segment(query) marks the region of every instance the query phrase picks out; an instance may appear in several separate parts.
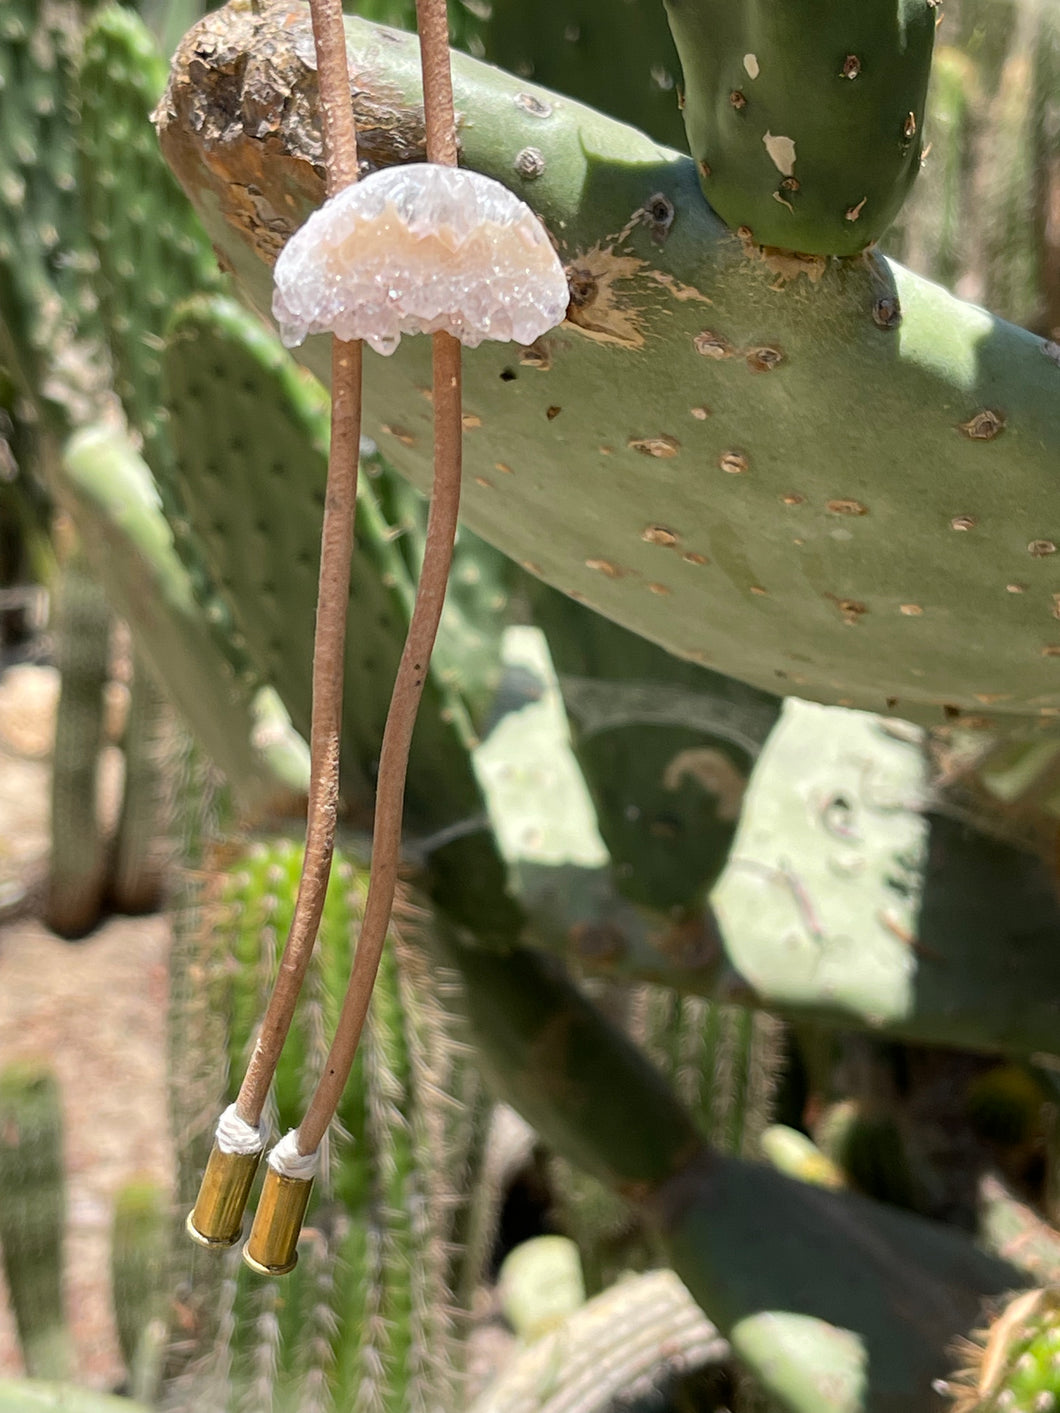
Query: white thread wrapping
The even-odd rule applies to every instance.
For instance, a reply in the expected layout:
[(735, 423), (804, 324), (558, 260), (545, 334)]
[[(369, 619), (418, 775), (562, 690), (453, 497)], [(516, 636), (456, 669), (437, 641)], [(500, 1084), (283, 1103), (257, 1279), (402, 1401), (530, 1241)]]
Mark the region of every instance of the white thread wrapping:
[(256, 1127), (249, 1124), (238, 1115), (234, 1102), (223, 1112), (218, 1121), (216, 1131), (216, 1142), (220, 1151), (228, 1154), (248, 1155), (262, 1151), (266, 1145), (269, 1131), (263, 1121)]
[(311, 1180), (317, 1175), (319, 1164), (319, 1149), (305, 1156), (299, 1152), (297, 1144), (297, 1130), (292, 1129), (278, 1141), (269, 1154), (268, 1163), (279, 1174), (292, 1179)]

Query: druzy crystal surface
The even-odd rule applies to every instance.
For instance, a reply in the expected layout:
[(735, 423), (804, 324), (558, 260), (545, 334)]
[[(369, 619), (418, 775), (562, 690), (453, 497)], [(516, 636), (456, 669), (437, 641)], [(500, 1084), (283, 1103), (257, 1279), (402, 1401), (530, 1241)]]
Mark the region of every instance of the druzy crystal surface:
[(566, 276), (542, 224), (528, 206), (498, 182), (474, 172), (430, 164), (411, 164), (375, 172), (329, 199), (292, 237), (275, 263), (273, 310), (284, 344), (292, 348), (314, 332), (332, 332), (344, 340), (363, 339), (381, 354), (393, 353), (403, 333), (448, 331), (471, 348), (488, 338), (527, 345), (564, 319), (569, 297)]

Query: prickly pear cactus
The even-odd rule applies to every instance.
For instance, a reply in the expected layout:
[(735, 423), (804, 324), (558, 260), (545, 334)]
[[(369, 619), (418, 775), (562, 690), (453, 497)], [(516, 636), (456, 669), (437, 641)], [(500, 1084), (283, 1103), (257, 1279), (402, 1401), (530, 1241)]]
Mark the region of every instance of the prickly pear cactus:
[(42, 5), (30, 0), (2, 0), (0, 7), (0, 90), (3, 94), (5, 132), (0, 163), (0, 357), (49, 422), (63, 423), (73, 403), (99, 386), (98, 374), (77, 344), (74, 325), (94, 322), (95, 298), (88, 278), (92, 262), (79, 220), (75, 138), (75, 74), (80, 44), (80, 6), (71, 0), (58, 0)]
[(948, 1385), (948, 1391), (953, 1398), (952, 1413), (1052, 1413), (1060, 1404), (1060, 1286), (1026, 1292), (1012, 1299), (989, 1328), (981, 1332), (981, 1344), (966, 1346), (963, 1352), (975, 1362)]
[[(289, 1408), (317, 1399), (324, 1405), (420, 1410), (452, 1407), (459, 1360), (452, 1338), (453, 1297), (449, 1283), (454, 1202), (447, 1185), (462, 1168), (465, 1152), (455, 1141), (463, 1131), (450, 1112), (456, 1055), (421, 954), (401, 934), (412, 923), (398, 915), (383, 961), (362, 1044), (330, 1141), (300, 1247), (299, 1265), (283, 1282), (262, 1281), (242, 1266), (236, 1253), (223, 1260), (188, 1249), (209, 1296), (200, 1313), (204, 1332), (194, 1363), (174, 1385), (178, 1406)], [(213, 1014), (224, 1018), (229, 1096), (237, 1085), (293, 909), (301, 861), (301, 845), (273, 838), (217, 855), (211, 903), (195, 925), (199, 959), (186, 941), (180, 955), (204, 969)], [(366, 893), (367, 874), (349, 856), (337, 860), (314, 959), (274, 1086), (273, 1132), (294, 1127), (319, 1073), (340, 1007)], [(177, 1129), (190, 1139), (185, 1095), (197, 1091), (185, 1072), (201, 1063), (199, 1055), (176, 1054)], [(196, 1117), (203, 1128), (211, 1121), (200, 1102)], [(178, 1029), (195, 1043), (178, 1016)]]
[[(760, 687), (941, 723), (955, 714), (1000, 724), (1030, 718), (1049, 726), (1058, 703), (1050, 563), (1060, 539), (1052, 487), (1060, 440), (1060, 368), (1044, 343), (873, 257), (857, 263), (780, 259), (727, 229), (704, 201), (692, 163), (584, 107), (455, 55), (453, 67), (465, 163), (511, 183), (558, 238), (573, 294), (567, 325), (526, 352), (483, 346), (466, 357), (465, 519), (473, 529), (543, 579), (673, 652)], [(315, 77), (299, 57), (309, 29), (304, 12), (265, 5), (256, 15), (234, 7), (210, 17), (186, 39), (159, 115), (163, 149), (250, 300), (264, 311), (270, 303), (269, 262), (323, 190), (305, 150), (310, 132), (303, 117)], [(394, 466), (422, 487), (429, 482), (428, 346), (409, 339), (393, 358), (366, 361), (366, 428)], [(372, 27), (351, 18), (347, 26), (366, 94), (385, 92), (403, 115), (383, 132), (367, 95), (357, 115), (379, 161), (404, 160), (420, 144), (418, 58), (414, 42), (375, 43)], [(251, 59), (237, 89), (226, 66), (197, 57), (204, 51), (271, 54), (267, 72)], [(203, 106), (227, 121), (225, 150), (206, 149), (195, 125)], [(545, 165), (531, 181), (516, 174), (515, 159), (526, 145), (538, 147)], [(253, 223), (238, 202), (252, 171), (261, 196)], [(252, 135), (266, 111), (274, 129), (275, 161)], [(871, 70), (843, 79), (844, 48), (833, 79), (849, 97)], [(326, 377), (324, 341), (301, 355)], [(909, 33), (913, 48), (933, 18), (926, 8)], [(647, 533), (657, 525), (671, 533), (670, 543)], [(782, 177), (758, 137), (766, 167)]]
[[(272, 337), (232, 302), (214, 298), (189, 302), (174, 319), (164, 356), (167, 399), (172, 411), (182, 525), (203, 549), (208, 568), (230, 614), (237, 648), (245, 651), (282, 698), (296, 728), (308, 736), (313, 622), (317, 589), (321, 509), (326, 478), (327, 400)], [(462, 701), (442, 674), (455, 655), (443, 653), (425, 688), (412, 745), (405, 809), (408, 832), (429, 841), (429, 886), (433, 899), (479, 931), (505, 940), (519, 924), (519, 912), (507, 898), (503, 868), (485, 819), (468, 752), (470, 733)], [(345, 801), (357, 822), (368, 823), (379, 747), (413, 599), (412, 582), (367, 478), (360, 485), (345, 664), (343, 766)], [(292, 483), (310, 485), (309, 497), (291, 496)], [(218, 449), (215, 428), (225, 427), (223, 458)]]
[(131, 425), (142, 434), (150, 463), (167, 454), (161, 393), (161, 340), (171, 308), (178, 299), (217, 285), (219, 277), (212, 251), (196, 219), (161, 158), (149, 115), (164, 87), (165, 63), (152, 36), (134, 10), (114, 4), (101, 7), (86, 31), (80, 70), (81, 109), (77, 134), (85, 225), (99, 264), (97, 287), (114, 368), (115, 386)]

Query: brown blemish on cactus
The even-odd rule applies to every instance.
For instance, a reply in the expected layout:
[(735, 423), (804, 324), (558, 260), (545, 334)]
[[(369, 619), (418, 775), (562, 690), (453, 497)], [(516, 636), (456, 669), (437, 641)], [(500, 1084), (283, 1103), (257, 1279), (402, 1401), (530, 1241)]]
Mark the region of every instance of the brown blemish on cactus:
[(1026, 590), (1026, 585), (1019, 583), (1010, 583), (1006, 585), (1006, 591), (1011, 594), (1023, 594)]
[(612, 579), (618, 579), (628, 576), (631, 571), (616, 565), (610, 561), (600, 558), (587, 558), (584, 565), (590, 569), (599, 572)]
[(800, 190), (800, 181), (792, 175), (782, 180), (780, 184), (780, 188), (785, 191), (796, 192)]
[(991, 440), (997, 437), (1005, 427), (1006, 423), (1004, 414), (992, 409), (983, 409), (975, 413), (967, 422), (959, 424), (958, 429), (968, 438), (976, 440)]
[(522, 149), (515, 157), (514, 165), (517, 173), (526, 180), (535, 180), (545, 172), (545, 159), (540, 150), (533, 146), (529, 146)]
[(1047, 644), (1042, 646), (1041, 651), (1041, 655), (1047, 657), (1060, 657), (1060, 644)]
[(1056, 553), (1057, 546), (1054, 542), (1043, 539), (1038, 539), (1030, 542), (1027, 547), (1029, 553), (1032, 557), (1039, 558), (1043, 558)]
[(900, 613), (905, 616), (921, 616), (924, 611), (921, 605), (914, 603), (905, 603), (900, 605)]
[(520, 355), (520, 364), (544, 372), (550, 371), (552, 364), (552, 356), (551, 345), (547, 339), (538, 339), (532, 344), (523, 349)]
[(661, 583), (653, 582), (648, 584), (649, 591), (658, 596), (670, 596), (672, 593), (672, 589)]
[(547, 420), (552, 421), (556, 419), (562, 412), (562, 407), (556, 405), (552, 405), (547, 408), (545, 413)]
[(826, 503), (826, 509), (835, 514), (851, 516), (863, 516), (868, 514), (868, 508), (857, 500), (841, 498), (830, 500)]
[(620, 299), (615, 286), (637, 277), (647, 264), (638, 257), (618, 254), (613, 248), (598, 245), (580, 256), (566, 268), (571, 295), (571, 302), (567, 312), (567, 321), (589, 337), (601, 342), (638, 349), (645, 343), (638, 317), (641, 311)]
[(746, 455), (737, 451), (729, 451), (722, 454), (718, 462), (720, 469), (728, 474), (743, 474), (749, 471), (749, 461)]
[(794, 207), (792, 203), (783, 196), (781, 195), (780, 191), (773, 191), (773, 199), (793, 213), (794, 213)]
[(962, 532), (968, 532), (975, 528), (978, 522), (976, 518), (970, 515), (959, 515), (952, 518), (950, 522), (950, 528), (955, 531)]
[(697, 354), (707, 358), (718, 360), (732, 357), (736, 354), (734, 349), (727, 339), (711, 330), (704, 330), (693, 337), (693, 346)]
[(675, 299), (680, 302), (686, 302), (695, 301), (710, 305), (715, 301), (694, 286), (684, 284), (679, 281), (670, 273), (656, 269), (646, 269), (643, 274), (654, 283), (662, 287)]
[(740, 225), (735, 233), (741, 243), (745, 256), (762, 263), (777, 277), (774, 288), (779, 289), (800, 275), (805, 275), (813, 283), (819, 282), (828, 266), (830, 257), (802, 253), (771, 246), (761, 246), (755, 243), (752, 228)]
[(708, 557), (698, 552), (687, 552), (682, 555), (683, 561), (690, 564), (699, 566), (709, 564)]
[(749, 592), (753, 595), (759, 597), (769, 597), (769, 591), (760, 585), (751, 585)]
[(660, 525), (648, 525), (641, 533), (641, 539), (648, 543), (665, 547), (672, 547), (677, 545), (680, 537), (673, 529)]
[(848, 222), (853, 222), (859, 219), (861, 213), (867, 201), (867, 197), (864, 197), (854, 205), (846, 209), (844, 214), (845, 218)]
[(780, 499), (783, 504), (790, 507), (800, 505), (805, 503), (805, 497), (799, 493), (790, 492), (781, 495)]
[(680, 442), (670, 434), (662, 433), (654, 437), (638, 438), (630, 438), (627, 443), (628, 448), (647, 456), (664, 459), (669, 459), (675, 457), (680, 449)]
[(393, 436), (400, 444), (411, 448), (418, 444), (418, 437), (401, 426), (382, 423), (379, 428), (383, 433)]
[(476, 414), (472, 413), (463, 413), (461, 420), (462, 429), (466, 431), (476, 429), (482, 427), (482, 418)]
[(856, 55), (847, 53), (839, 76), (845, 79), (852, 80), (859, 76), (861, 70), (861, 61)]
[(889, 330), (896, 328), (900, 324), (902, 316), (900, 303), (896, 295), (884, 295), (874, 301), (872, 309), (873, 322), (882, 329)]
[(502, 462), (495, 462), (494, 465), (496, 470), (508, 475), (514, 474), (513, 469), (509, 464)]
[(744, 93), (739, 90), (732, 90), (729, 95), (729, 101), (730, 105), (734, 110), (740, 111), (747, 107), (747, 99)]
[(755, 372), (769, 372), (777, 367), (784, 357), (783, 352), (776, 346), (760, 346), (748, 350), (745, 356), (748, 367)]
[(690, 408), (690, 414), (695, 420), (704, 421), (711, 415), (710, 409), (702, 405)]
[(841, 615), (844, 623), (848, 626), (857, 626), (860, 620), (868, 611), (868, 607), (864, 602), (847, 598), (840, 599), (836, 595), (828, 593), (824, 595), (825, 598), (835, 604)]
[(551, 105), (526, 92), (520, 92), (514, 96), (513, 102), (523, 111), (534, 117), (547, 118), (551, 116), (553, 111)]
[(917, 121), (915, 113), (910, 111), (907, 115), (903, 125), (903, 137), (906, 142), (911, 141), (915, 135), (917, 130)]
[(483, 476), (476, 476), (474, 479), (476, 485), (482, 488), (491, 490), (495, 489), (493, 483)]

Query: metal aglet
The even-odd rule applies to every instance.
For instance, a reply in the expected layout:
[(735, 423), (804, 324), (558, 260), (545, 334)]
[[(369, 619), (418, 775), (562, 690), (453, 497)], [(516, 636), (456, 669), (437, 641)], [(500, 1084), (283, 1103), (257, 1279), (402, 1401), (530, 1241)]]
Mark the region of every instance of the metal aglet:
[(244, 1262), (259, 1275), (278, 1276), (291, 1272), (298, 1260), (297, 1245), (313, 1184), (313, 1178), (293, 1178), (282, 1175), (271, 1166), (267, 1167), (265, 1180), (250, 1234), (242, 1253)]
[(215, 1142), (210, 1155), (195, 1205), (186, 1220), (187, 1234), (198, 1244), (208, 1248), (227, 1248), (237, 1243), (242, 1233), (243, 1216), (263, 1150), (248, 1154), (241, 1154), (222, 1151)]

